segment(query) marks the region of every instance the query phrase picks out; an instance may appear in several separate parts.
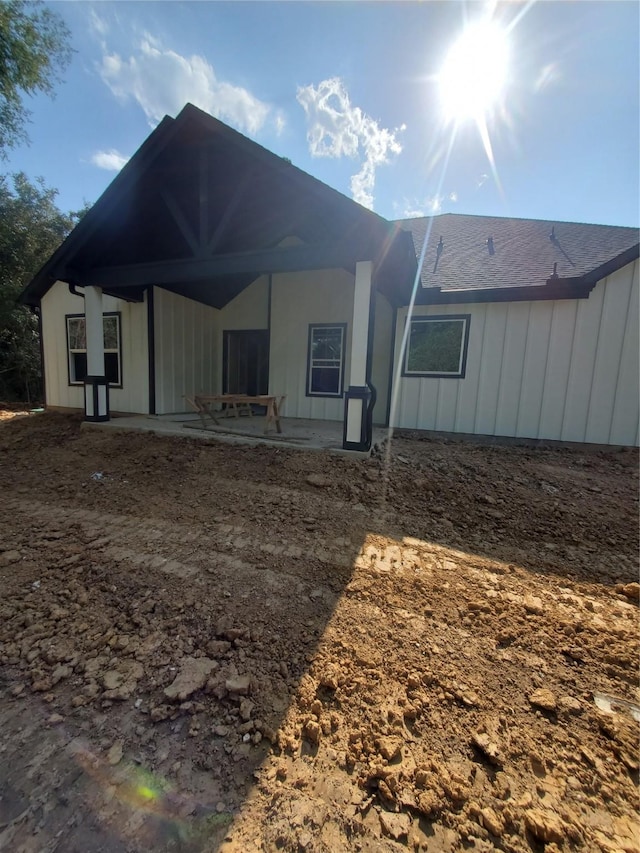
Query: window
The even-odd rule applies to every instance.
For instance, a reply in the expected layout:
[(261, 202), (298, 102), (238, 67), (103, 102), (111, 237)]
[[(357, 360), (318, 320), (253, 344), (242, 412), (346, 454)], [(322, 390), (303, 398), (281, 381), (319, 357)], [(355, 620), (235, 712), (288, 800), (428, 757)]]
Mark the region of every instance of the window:
[[(66, 315), (68, 353), (69, 377), (69, 384), (82, 384), (87, 376), (86, 324), (84, 315)], [(105, 374), (111, 386), (122, 386), (121, 365), (120, 313), (110, 313), (103, 315), (103, 335), (105, 370)]]
[(333, 325), (309, 325), (309, 332), (307, 385), (306, 396), (341, 397), (343, 392), (344, 360), (344, 354), (346, 330), (346, 324), (335, 324)]
[(465, 378), (470, 315), (449, 315), (442, 316), (411, 318), (409, 335), (403, 367), (403, 376), (427, 376), (437, 378)]

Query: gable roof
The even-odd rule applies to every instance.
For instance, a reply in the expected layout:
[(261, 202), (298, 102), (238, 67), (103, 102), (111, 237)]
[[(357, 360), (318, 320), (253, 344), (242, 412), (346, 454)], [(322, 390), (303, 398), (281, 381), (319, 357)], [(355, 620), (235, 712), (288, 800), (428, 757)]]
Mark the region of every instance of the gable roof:
[(429, 217), (399, 220), (397, 226), (411, 235), (416, 256), (418, 260), (427, 236), (427, 245), (420, 278), (421, 288), (417, 301), (447, 301), (463, 301), (463, 291), (472, 291), (471, 298), (483, 292), (482, 299), (495, 299), (505, 295), (513, 296), (516, 289), (523, 289), (520, 298), (531, 298), (534, 290), (542, 292), (546, 286), (569, 284), (591, 288), (597, 281), (639, 256), (639, 232), (636, 228), (528, 219), (491, 217), (449, 213)]
[[(389, 222), (189, 103), (175, 119), (166, 116), (21, 294), (21, 302), (35, 305), (57, 279), (75, 284), (101, 284), (106, 293), (140, 300), (145, 287), (154, 283), (219, 308), (228, 303), (261, 273), (314, 268), (315, 263), (351, 269), (357, 259), (377, 261), (377, 285), (395, 305), (408, 304), (426, 234), (428, 238), (417, 303), (586, 297), (595, 282), (639, 256), (639, 229), (563, 222), (451, 214)], [(302, 245), (288, 249), (277, 249), (284, 238), (296, 236)]]
[[(358, 260), (377, 260), (390, 269), (405, 266), (407, 256), (392, 246), (398, 234), (393, 224), (326, 185), (189, 103), (174, 120), (167, 116), (142, 145), (68, 237), (26, 287), (20, 300), (35, 305), (57, 279), (76, 285), (99, 284), (112, 295), (141, 299), (143, 289), (155, 283), (220, 308), (261, 274), (288, 269), (295, 263), (350, 267)], [(303, 246), (277, 250), (284, 238), (295, 236)]]

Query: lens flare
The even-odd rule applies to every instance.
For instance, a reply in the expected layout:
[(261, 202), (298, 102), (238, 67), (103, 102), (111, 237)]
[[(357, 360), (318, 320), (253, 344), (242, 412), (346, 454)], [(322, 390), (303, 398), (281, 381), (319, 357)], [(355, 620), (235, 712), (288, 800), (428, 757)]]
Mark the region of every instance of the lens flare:
[(459, 122), (469, 119), (480, 120), (499, 102), (507, 81), (509, 64), (508, 33), (494, 22), (484, 20), (468, 26), (450, 49), (438, 78), (442, 103), (447, 120)]

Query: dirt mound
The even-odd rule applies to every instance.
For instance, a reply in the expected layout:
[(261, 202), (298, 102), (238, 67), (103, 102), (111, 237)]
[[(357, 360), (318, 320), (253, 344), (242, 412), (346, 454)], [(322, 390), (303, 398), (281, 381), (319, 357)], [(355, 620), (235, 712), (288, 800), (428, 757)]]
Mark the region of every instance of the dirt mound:
[(401, 439), (367, 462), (266, 446), (254, 448), (80, 429), (80, 419), (48, 414), (5, 423), (0, 439), (0, 850), (23, 851), (346, 851), (567, 850), (638, 851), (638, 714), (637, 454), (542, 450)]

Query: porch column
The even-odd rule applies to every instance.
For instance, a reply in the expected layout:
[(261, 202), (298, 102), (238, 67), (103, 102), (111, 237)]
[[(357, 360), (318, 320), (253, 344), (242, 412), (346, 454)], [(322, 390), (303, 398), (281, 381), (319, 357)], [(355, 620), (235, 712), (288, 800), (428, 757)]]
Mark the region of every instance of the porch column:
[(108, 384), (105, 374), (102, 290), (99, 286), (88, 286), (84, 289), (87, 368), (87, 375), (85, 379), (85, 421), (104, 421), (109, 420), (109, 393)]
[(370, 446), (370, 439), (367, 435), (366, 422), (366, 414), (371, 392), (367, 384), (366, 372), (373, 263), (369, 260), (356, 263), (351, 349), (349, 387), (345, 395), (345, 413), (343, 439), (343, 449), (366, 451)]

